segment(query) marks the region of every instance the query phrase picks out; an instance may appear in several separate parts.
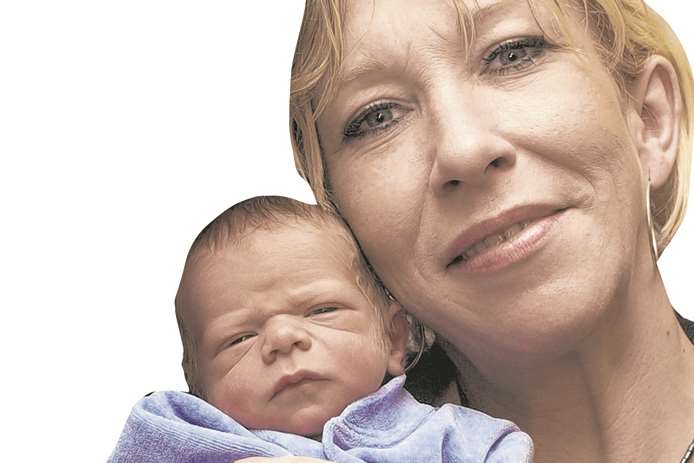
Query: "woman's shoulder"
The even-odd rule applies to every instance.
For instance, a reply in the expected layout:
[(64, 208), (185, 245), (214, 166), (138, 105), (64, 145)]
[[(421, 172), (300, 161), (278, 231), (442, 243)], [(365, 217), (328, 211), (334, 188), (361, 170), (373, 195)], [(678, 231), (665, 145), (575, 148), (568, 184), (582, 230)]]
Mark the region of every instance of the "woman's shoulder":
[(683, 330), (692, 343), (694, 343), (694, 322), (684, 318), (680, 314), (675, 311), (678, 321)]

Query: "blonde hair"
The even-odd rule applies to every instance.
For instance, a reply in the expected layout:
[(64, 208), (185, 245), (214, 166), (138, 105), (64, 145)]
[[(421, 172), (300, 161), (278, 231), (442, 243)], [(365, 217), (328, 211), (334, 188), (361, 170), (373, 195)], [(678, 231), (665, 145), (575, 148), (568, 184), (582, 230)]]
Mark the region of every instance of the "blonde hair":
[[(375, 330), (380, 333), (385, 333), (385, 311), (391, 300), (387, 291), (380, 281), (363, 255), (356, 241), (339, 216), (325, 209), (289, 198), (278, 196), (260, 196), (245, 200), (227, 209), (205, 227), (198, 235), (192, 245), (187, 257), (182, 278), (182, 283), (192, 263), (202, 256), (214, 255), (231, 245), (240, 245), (245, 238), (257, 230), (271, 230), (298, 224), (309, 224), (326, 233), (337, 232), (332, 234), (347, 246), (351, 253), (347, 264), (354, 275), (356, 285), (367, 300), (372, 304), (378, 325)], [(180, 286), (175, 299), (175, 311), (183, 348), (182, 367), (190, 393), (205, 399), (205, 390), (197, 363), (198, 341), (188, 328), (183, 310), (194, 310), (194, 308), (183, 306)]]
[[(665, 21), (641, 0), (577, 0), (604, 64), (613, 76), (625, 100), (629, 98), (626, 85), (638, 77), (644, 63), (651, 55), (661, 55), (671, 62), (677, 74), (683, 106), (680, 128), (679, 146), (674, 167), (664, 186), (652, 195), (652, 215), (659, 251), (663, 250), (671, 240), (684, 218), (689, 190), (692, 132), (694, 121), (694, 89), (691, 69), (681, 44)], [(300, 31), (292, 68), (290, 103), (290, 127), (296, 166), (299, 173), (310, 185), (319, 204), (328, 208), (334, 208), (328, 178), (322, 156), (316, 125), (317, 120), (334, 94), (343, 58), (343, 25), (347, 4), (346, 0), (306, 0), (305, 12)], [(467, 45), (471, 42), (474, 32), (470, 11), (460, 0), (451, 0), (458, 13), (458, 25)], [(535, 15), (539, 1), (554, 14), (560, 28), (565, 29), (566, 12), (559, 0), (526, 0)]]

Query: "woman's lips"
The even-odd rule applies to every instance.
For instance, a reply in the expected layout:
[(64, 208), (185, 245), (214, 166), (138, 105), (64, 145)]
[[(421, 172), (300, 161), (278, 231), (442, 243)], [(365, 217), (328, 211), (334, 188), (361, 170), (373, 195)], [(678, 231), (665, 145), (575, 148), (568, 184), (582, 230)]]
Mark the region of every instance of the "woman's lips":
[(449, 261), (447, 268), (458, 268), (467, 272), (476, 272), (483, 273), (499, 270), (530, 255), (544, 243), (546, 237), (565, 210), (543, 206), (527, 206), (520, 208), (516, 208), (475, 226), (463, 233), (454, 246), (457, 250), (454, 257)]

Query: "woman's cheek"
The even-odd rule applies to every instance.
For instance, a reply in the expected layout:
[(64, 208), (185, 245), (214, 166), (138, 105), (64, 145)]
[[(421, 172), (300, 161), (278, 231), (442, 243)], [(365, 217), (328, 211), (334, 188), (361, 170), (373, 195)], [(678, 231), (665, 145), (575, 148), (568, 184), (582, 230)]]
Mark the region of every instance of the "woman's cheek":
[(625, 126), (619, 107), (619, 98), (611, 77), (602, 69), (576, 59), (554, 63), (526, 88), (527, 96), (516, 102), (514, 110), (502, 113), (503, 120), (501, 125), (512, 128), (508, 131), (516, 134), (518, 139), (513, 141), (515, 145), (542, 156), (549, 162), (572, 169), (577, 168), (581, 170), (594, 166), (609, 168), (614, 162), (606, 156), (620, 157), (620, 153), (613, 150), (620, 148), (624, 151)]
[(391, 256), (401, 252), (400, 247), (406, 243), (413, 243), (416, 238), (417, 223), (426, 193), (427, 183), (427, 173), (430, 169), (425, 162), (425, 148), (416, 142), (416, 127), (410, 126), (386, 145), (367, 153), (360, 153), (334, 167), (341, 175), (331, 178), (340, 211), (345, 217), (369, 256), (373, 256), (377, 259), (382, 255)]
[[(536, 159), (540, 171), (556, 180), (559, 190), (566, 194), (573, 193), (573, 200), (580, 199), (575, 205), (586, 213), (586, 231), (614, 237), (614, 242), (620, 242), (619, 238), (627, 229), (633, 229), (634, 223), (633, 213), (628, 206), (636, 207), (633, 198), (638, 197), (635, 182), (639, 177), (639, 164), (621, 108), (620, 96), (612, 79), (604, 69), (592, 67), (586, 63), (557, 63), (541, 80), (544, 85), (545, 99), (532, 98), (525, 119), (527, 138), (520, 136), (514, 141), (527, 155)], [(515, 114), (512, 118), (519, 120), (521, 114)], [(521, 128), (509, 132), (522, 133)], [(567, 191), (566, 185), (570, 185), (572, 191)], [(513, 121), (509, 119), (505, 122), (510, 125)]]

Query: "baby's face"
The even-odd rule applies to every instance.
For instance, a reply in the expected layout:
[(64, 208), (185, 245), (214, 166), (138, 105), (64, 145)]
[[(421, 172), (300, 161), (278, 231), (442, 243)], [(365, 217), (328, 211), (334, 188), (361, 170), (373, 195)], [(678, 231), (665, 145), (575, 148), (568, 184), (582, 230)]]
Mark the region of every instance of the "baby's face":
[(377, 390), (381, 384), (387, 371), (394, 375), (402, 374), (402, 350), (386, 339), (371, 303), (358, 288), (351, 266), (352, 253), (333, 227), (319, 229), (307, 224), (283, 227), (273, 231), (255, 231), (241, 243), (202, 257), (194, 263), (183, 282), (182, 294), (186, 320), (198, 343), (197, 359), (207, 400), (248, 428), (271, 429), (309, 436), (319, 435), (325, 422), (331, 417), (339, 415), (348, 404)]

